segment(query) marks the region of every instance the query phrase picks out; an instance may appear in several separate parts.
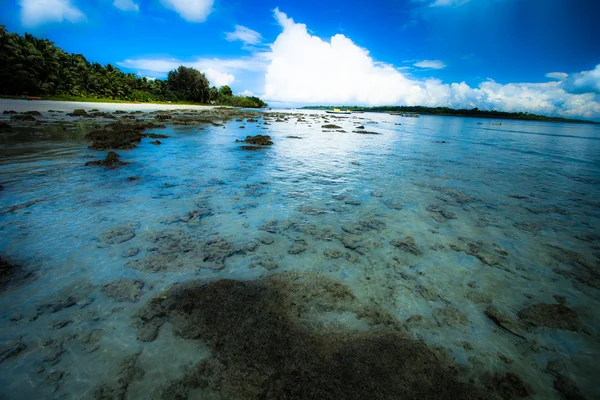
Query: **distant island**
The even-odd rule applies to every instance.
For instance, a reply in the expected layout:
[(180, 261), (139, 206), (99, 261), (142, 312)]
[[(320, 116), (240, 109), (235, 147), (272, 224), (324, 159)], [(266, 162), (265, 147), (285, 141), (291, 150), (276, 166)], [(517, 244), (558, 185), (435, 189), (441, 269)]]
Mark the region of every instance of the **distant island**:
[[(375, 106), (371, 107), (355, 106), (336, 106), (334, 107), (343, 110), (370, 112), (393, 113), (416, 113), (425, 115), (448, 116), (476, 117), (479, 118), (494, 118), (524, 120), (533, 120), (555, 122), (569, 122), (576, 123), (597, 124), (593, 121), (577, 119), (570, 119), (558, 117), (551, 117), (529, 113), (519, 112), (506, 112), (493, 110), (489, 111), (476, 108), (470, 109), (454, 109), (446, 107), (407, 106)], [(321, 106), (308, 106), (302, 107), (302, 109), (323, 110), (331, 110), (334, 106)]]
[(188, 104), (213, 104), (253, 108), (267, 107), (266, 103), (254, 96), (234, 96), (231, 89), (227, 84), (218, 88), (211, 86), (205, 74), (195, 69), (182, 66), (170, 72), (167, 80), (151, 79), (124, 72), (109, 63), (105, 66), (95, 62), (90, 63), (82, 54), (69, 54), (46, 39), (39, 39), (30, 34), (21, 35), (7, 32), (4, 25), (0, 25), (0, 97), (72, 101), (107, 102), (140, 102)]

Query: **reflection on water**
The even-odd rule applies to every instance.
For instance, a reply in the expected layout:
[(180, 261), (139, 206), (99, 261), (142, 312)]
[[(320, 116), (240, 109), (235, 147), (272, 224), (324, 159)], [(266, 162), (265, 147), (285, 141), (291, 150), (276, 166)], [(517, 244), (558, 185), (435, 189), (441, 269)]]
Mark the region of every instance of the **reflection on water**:
[[(190, 308), (179, 309), (186, 300), (166, 289), (176, 282), (214, 282), (221, 279), (254, 280), (270, 288), (259, 301), (292, 326), (265, 323), (270, 340), (306, 330), (319, 333), (308, 345), (323, 351), (337, 335), (371, 335), (384, 329), (446, 350), (451, 364), (466, 367), (462, 373), (489, 387), (506, 386), (501, 374), (514, 373), (529, 389), (512, 384), (508, 399), (524, 393), (540, 399), (559, 398), (567, 381), (590, 398), (600, 396), (596, 381), (600, 351), (599, 287), (600, 237), (600, 129), (593, 125), (508, 121), (494, 127), (491, 120), (423, 116), (418, 119), (379, 114), (357, 114), (330, 120), (346, 132), (322, 132), (322, 113), (297, 111), (285, 122), (265, 121), (261, 112), (257, 122), (229, 122), (223, 127), (168, 126), (159, 132), (171, 136), (156, 147), (146, 138), (136, 149), (116, 151), (129, 165), (113, 170), (83, 166), (88, 160), (104, 158), (106, 152), (88, 151), (84, 136), (91, 126), (76, 121), (0, 137), (0, 255), (34, 274), (0, 291), (0, 393), (7, 398), (126, 396), (145, 399), (177, 384), (182, 396), (219, 398), (215, 380), (242, 383), (238, 341), (259, 345), (243, 329), (233, 335), (202, 313), (214, 306), (226, 322), (234, 314), (231, 331), (241, 316), (225, 304), (254, 296), (255, 286), (215, 291), (224, 307), (207, 300), (202, 288), (189, 295), (207, 304), (189, 315)], [(373, 362), (358, 349), (385, 346), (406, 355), (383, 339), (362, 339), (338, 336), (334, 351)], [(256, 134), (270, 134), (275, 144), (259, 151), (245, 152), (234, 140)], [(247, 383), (224, 386), (220, 396), (253, 396)], [(253, 371), (256, 380), (274, 365), (270, 359)], [(321, 375), (339, 373), (328, 363), (318, 366)], [(352, 132), (360, 125), (381, 135), (360, 135)], [(444, 380), (449, 391), (471, 390)], [(310, 355), (310, 365), (323, 362), (322, 355)], [(266, 355), (254, 347), (248, 354), (258, 359)], [(203, 326), (195, 331), (190, 317)], [(270, 318), (255, 310), (255, 319)], [(410, 350), (428, 359), (430, 353)]]

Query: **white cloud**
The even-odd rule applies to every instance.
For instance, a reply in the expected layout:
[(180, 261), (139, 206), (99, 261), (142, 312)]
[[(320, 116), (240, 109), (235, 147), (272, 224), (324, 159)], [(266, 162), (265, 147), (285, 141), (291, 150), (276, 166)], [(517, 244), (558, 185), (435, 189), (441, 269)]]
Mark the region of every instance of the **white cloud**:
[(263, 55), (263, 59), (270, 61), (265, 76), (264, 98), (271, 102), (310, 104), (416, 105), (467, 108), (493, 109), (505, 111), (521, 111), (572, 117), (600, 118), (600, 105), (596, 97), (600, 73), (600, 64), (595, 70), (570, 75), (566, 80), (570, 88), (563, 87), (563, 82), (558, 81), (542, 83), (517, 83), (501, 84), (488, 80), (475, 87), (471, 87), (464, 82), (446, 84), (437, 79), (421, 80), (409, 77), (391, 65), (375, 61), (366, 49), (359, 47), (346, 36), (338, 34), (326, 41), (308, 33), (306, 25), (295, 22), (277, 9), (274, 16), (284, 30), (271, 46), (271, 54)]
[(547, 73), (545, 76), (548, 78), (552, 79), (563, 80), (568, 76), (568, 74), (563, 72), (550, 72), (552, 73)]
[(85, 16), (78, 8), (71, 4), (71, 0), (20, 0), (19, 4), (21, 7), (21, 21), (23, 26), (28, 27), (33, 27), (47, 23), (68, 21), (72, 23), (85, 20)]
[(261, 34), (253, 30), (246, 27), (239, 25), (235, 25), (235, 32), (226, 32), (226, 40), (231, 41), (240, 40), (246, 44), (250, 44), (255, 45), (261, 42), (262, 38)]
[(252, 92), (248, 90), (244, 90), (244, 91), (236, 94), (239, 96), (254, 96), (256, 95)]
[(212, 11), (212, 7), (214, 3), (214, 0), (161, 0), (161, 2), (165, 7), (175, 11), (184, 19), (189, 22), (204, 22)]
[(233, 74), (220, 72), (211, 68), (206, 69), (200, 71), (206, 74), (206, 76), (211, 84), (218, 87), (225, 85), (229, 85), (234, 82), (235, 78)]
[(139, 11), (139, 6), (132, 0), (114, 0), (113, 5), (117, 8), (123, 11)]
[(255, 71), (263, 71), (266, 67), (266, 56), (262, 53), (257, 53), (250, 57), (246, 57), (231, 59), (207, 58), (200, 58), (190, 61), (185, 61), (173, 58), (169, 59), (127, 59), (121, 62), (115, 63), (123, 68), (137, 69), (161, 74), (165, 74), (181, 65), (198, 69), (199, 71), (211, 69), (222, 72), (232, 72), (240, 70)]
[(577, 94), (593, 93), (600, 94), (600, 63), (593, 70), (570, 74), (563, 78), (562, 86), (567, 92)]
[(446, 65), (443, 61), (437, 60), (423, 60), (414, 64), (414, 66), (421, 68), (436, 69), (442, 69), (446, 67)]

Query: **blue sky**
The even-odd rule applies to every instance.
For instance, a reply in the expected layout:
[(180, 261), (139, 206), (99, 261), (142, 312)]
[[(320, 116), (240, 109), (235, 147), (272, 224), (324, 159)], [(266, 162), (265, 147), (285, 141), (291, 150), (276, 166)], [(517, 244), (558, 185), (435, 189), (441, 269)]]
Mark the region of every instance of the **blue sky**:
[(1, 0), (3, 10), (0, 20), (11, 31), (48, 38), (67, 51), (84, 54), (91, 61), (115, 64), (128, 71), (151, 77), (164, 78), (169, 69), (181, 63), (201, 69), (215, 85), (228, 84), (238, 93), (251, 93), (263, 96), (273, 104), (414, 104), (488, 108), (600, 119), (600, 24), (595, 20), (600, 13), (600, 0), (454, 0), (324, 1), (126, 0)]

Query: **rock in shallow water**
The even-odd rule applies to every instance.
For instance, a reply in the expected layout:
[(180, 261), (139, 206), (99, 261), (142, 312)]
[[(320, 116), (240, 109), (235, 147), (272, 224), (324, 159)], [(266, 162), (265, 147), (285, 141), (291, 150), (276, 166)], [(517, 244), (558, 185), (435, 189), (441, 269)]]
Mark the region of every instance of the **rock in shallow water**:
[[(175, 332), (184, 338), (201, 339), (214, 348), (213, 357), (202, 361), (186, 371), (183, 378), (173, 381), (164, 390), (161, 397), (186, 398), (191, 390), (199, 388), (217, 392), (225, 398), (264, 399), (364, 399), (368, 398), (389, 399), (409, 398), (430, 399), (478, 399), (489, 398), (482, 389), (458, 379), (456, 370), (423, 344), (389, 328), (376, 329), (372, 333), (316, 331), (306, 325), (303, 316), (319, 304), (318, 310), (341, 312), (355, 307), (352, 294), (341, 284), (324, 280), (305, 282), (271, 279), (251, 282), (220, 280), (207, 283), (194, 281), (174, 286), (163, 295), (153, 298), (136, 316), (136, 325), (143, 330), (146, 325), (162, 325), (166, 319), (173, 323)], [(354, 310), (360, 318), (366, 318), (374, 323), (383, 319), (372, 319), (373, 312)]]
[(138, 302), (144, 291), (143, 290), (145, 284), (143, 280), (126, 278), (123, 278), (115, 280), (102, 284), (102, 290), (104, 294), (118, 302), (131, 302), (133, 303)]
[(579, 331), (581, 328), (581, 324), (578, 313), (562, 304), (551, 304), (539, 303), (521, 310), (518, 314), (519, 318), (528, 324), (534, 326), (542, 326), (573, 331)]

